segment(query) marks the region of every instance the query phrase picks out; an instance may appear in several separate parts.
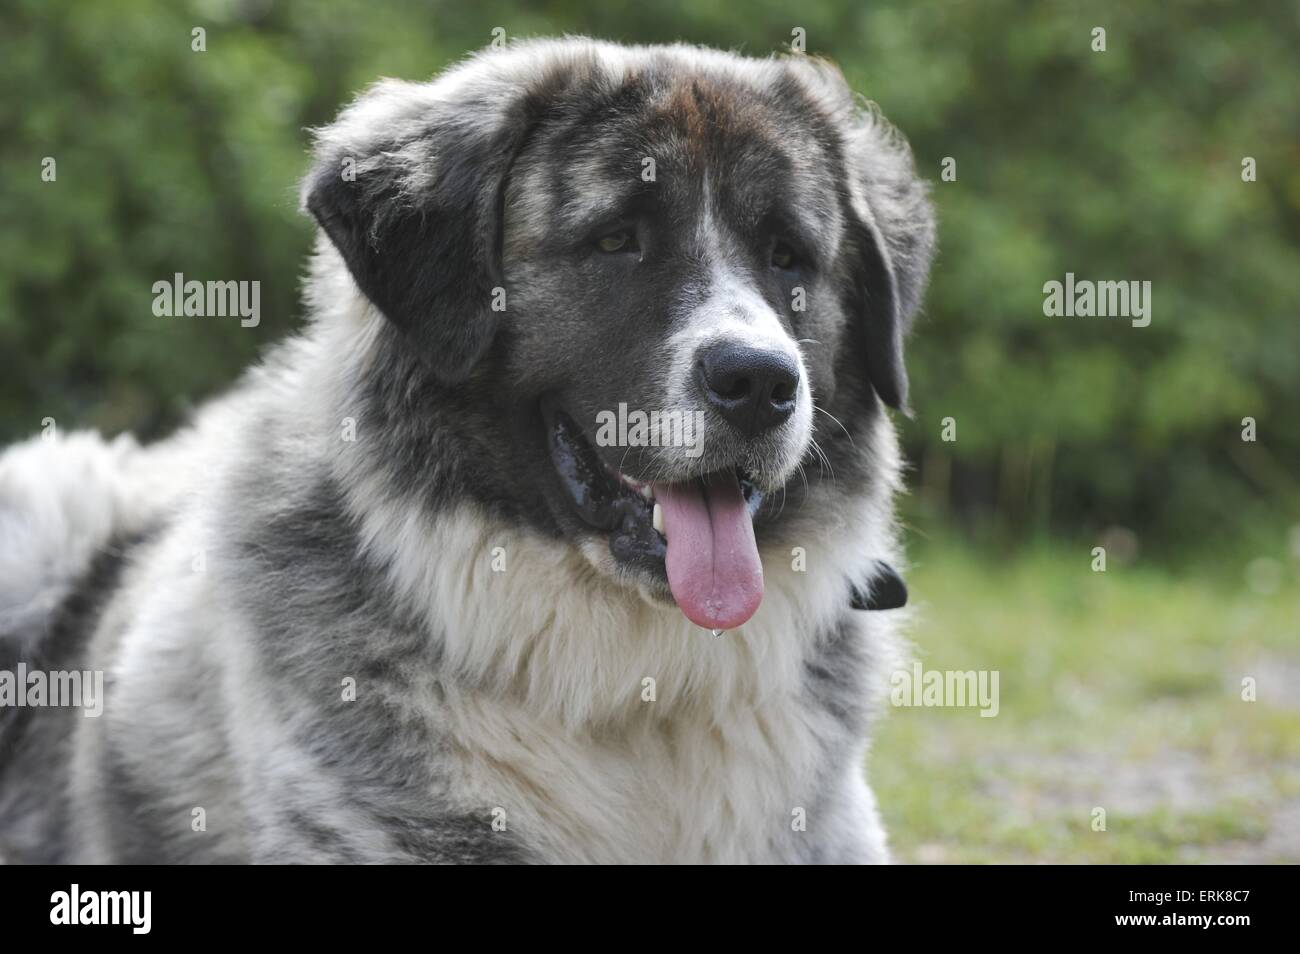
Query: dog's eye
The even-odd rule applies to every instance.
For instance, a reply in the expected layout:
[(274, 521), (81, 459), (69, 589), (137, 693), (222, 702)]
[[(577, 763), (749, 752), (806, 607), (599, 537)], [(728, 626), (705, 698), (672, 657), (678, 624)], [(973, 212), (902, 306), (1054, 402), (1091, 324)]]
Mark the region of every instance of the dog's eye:
[(792, 248), (787, 244), (783, 242), (777, 242), (771, 254), (771, 262), (772, 266), (780, 269), (787, 270), (793, 267), (796, 261), (796, 257)]
[(635, 235), (629, 230), (621, 230), (603, 236), (597, 240), (597, 246), (602, 252), (609, 253), (629, 252), (638, 250)]

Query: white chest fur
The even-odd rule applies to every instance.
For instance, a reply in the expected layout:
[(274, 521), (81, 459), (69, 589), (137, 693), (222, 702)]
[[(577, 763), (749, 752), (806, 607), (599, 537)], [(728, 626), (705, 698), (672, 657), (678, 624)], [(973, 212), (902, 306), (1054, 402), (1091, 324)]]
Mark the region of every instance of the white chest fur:
[[(452, 743), (460, 795), (469, 807), (492, 806), (495, 823), (550, 859), (579, 862), (788, 860), (806, 852), (809, 827), (833, 825), (861, 854), (875, 815), (861, 777), (864, 742), (846, 745), (844, 724), (809, 691), (806, 663), (845, 606), (845, 573), (871, 545), (845, 527), (808, 539), (817, 564), (796, 569), (783, 553), (764, 552), (766, 595), (758, 614), (742, 628), (715, 638), (675, 612), (612, 585), (577, 552), (464, 507), (425, 525), (406, 512), (371, 509), (363, 518), (368, 546), (384, 550), (397, 588), (442, 636), (444, 672), (457, 674), (453, 683), (443, 681), (429, 717)], [(888, 641), (883, 625), (867, 635), (865, 618), (857, 638)], [(868, 671), (857, 673), (863, 698), (870, 692)], [(832, 752), (847, 764), (828, 764)]]

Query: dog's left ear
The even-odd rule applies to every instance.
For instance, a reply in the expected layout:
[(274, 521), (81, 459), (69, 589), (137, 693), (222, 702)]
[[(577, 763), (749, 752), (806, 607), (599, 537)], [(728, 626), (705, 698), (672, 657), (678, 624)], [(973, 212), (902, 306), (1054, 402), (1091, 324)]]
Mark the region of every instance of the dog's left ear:
[(857, 109), (846, 139), (846, 161), (849, 171), (849, 236), (852, 282), (850, 307), (858, 318), (867, 371), (874, 389), (885, 405), (908, 412), (908, 380), (903, 358), (904, 340), (922, 300), (936, 243), (934, 215), (926, 184), (917, 176), (908, 143), (872, 109)]
[(361, 292), (400, 330), (443, 383), (463, 381), (491, 344), (500, 318), (497, 289), (504, 287), (500, 260), (503, 192), (508, 171), (528, 126), (518, 91), (482, 87), (450, 98), (434, 84), (383, 81), (365, 93), (334, 122), (316, 133), (316, 161), (302, 188), (303, 203), (339, 252)]

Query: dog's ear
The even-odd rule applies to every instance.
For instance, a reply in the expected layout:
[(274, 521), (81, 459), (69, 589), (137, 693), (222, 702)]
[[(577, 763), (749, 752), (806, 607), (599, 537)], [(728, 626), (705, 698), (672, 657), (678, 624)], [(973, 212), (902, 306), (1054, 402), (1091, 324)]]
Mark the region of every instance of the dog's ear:
[(870, 217), (856, 214), (849, 219), (849, 240), (853, 262), (851, 269), (850, 309), (861, 320), (858, 332), (868, 376), (874, 390), (887, 407), (906, 410), (909, 384), (904, 361), (904, 336), (907, 322), (900, 305), (898, 283), (883, 236)]
[(852, 305), (860, 318), (866, 368), (874, 390), (886, 405), (908, 412), (908, 381), (903, 355), (905, 339), (921, 301), (927, 283), (935, 242), (934, 216), (926, 184), (917, 176), (909, 147), (899, 134), (869, 107), (857, 110), (847, 139), (849, 175), (849, 244), (854, 260), (850, 265)]
[(316, 161), (302, 188), (303, 203), (338, 250), (359, 289), (408, 339), (440, 380), (450, 384), (464, 379), (490, 346), (500, 317), (494, 290), (503, 286), (501, 259), (503, 193), (508, 171), (528, 128), (519, 92), (480, 84), (449, 97), (434, 85), (384, 81), (367, 91), (331, 125), (316, 132)]
[(925, 290), (935, 242), (934, 216), (926, 185), (917, 175), (909, 146), (873, 105), (853, 94), (838, 67), (815, 56), (799, 55), (785, 60), (840, 144), (847, 231), (843, 262), (847, 308), (857, 320), (853, 335), (863, 350), (862, 359), (874, 390), (887, 406), (907, 411), (908, 383), (902, 347)]

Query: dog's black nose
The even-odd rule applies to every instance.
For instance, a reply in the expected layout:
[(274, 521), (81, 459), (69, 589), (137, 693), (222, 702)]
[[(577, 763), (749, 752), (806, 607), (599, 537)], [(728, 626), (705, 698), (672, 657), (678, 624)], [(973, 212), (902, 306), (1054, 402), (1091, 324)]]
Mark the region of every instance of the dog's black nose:
[(749, 347), (732, 343), (719, 343), (707, 347), (699, 353), (696, 368), (697, 381), (707, 401), (731, 424), (748, 436), (755, 436), (786, 421), (795, 410), (799, 371), (793, 357), (779, 351)]

